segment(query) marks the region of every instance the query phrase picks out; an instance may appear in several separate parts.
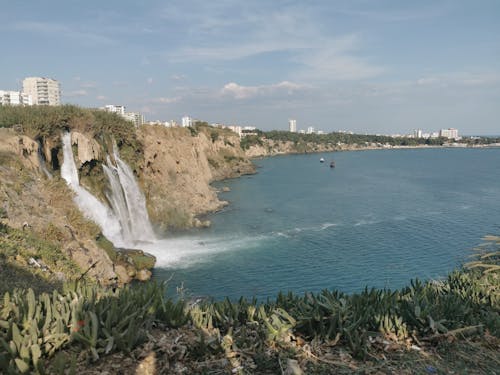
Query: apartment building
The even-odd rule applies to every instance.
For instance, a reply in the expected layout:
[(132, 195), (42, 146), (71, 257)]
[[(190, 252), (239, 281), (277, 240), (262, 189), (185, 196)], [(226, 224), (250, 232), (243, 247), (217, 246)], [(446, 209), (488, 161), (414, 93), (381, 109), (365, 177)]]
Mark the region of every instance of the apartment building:
[(19, 91), (10, 91), (0, 90), (0, 105), (32, 105), (32, 100), (31, 96)]
[(453, 128), (449, 128), (447, 129), (441, 129), (439, 133), (440, 137), (442, 137), (450, 139), (457, 139), (459, 138), (458, 134), (458, 130)]
[(108, 111), (109, 112), (116, 113), (122, 116), (126, 115), (125, 114), (125, 107), (121, 105), (105, 105), (104, 110)]
[(145, 123), (144, 118), (144, 117), (141, 113), (135, 112), (126, 112), (121, 116), (125, 119), (133, 122), (137, 128), (138, 127)]
[(184, 116), (181, 121), (182, 123), (182, 127), (191, 127), (193, 124), (193, 120), (192, 118), (188, 116)]
[(35, 105), (47, 105), (56, 106), (61, 104), (60, 100), (61, 96), (60, 85), (58, 81), (50, 78), (40, 77), (28, 77), (23, 80), (23, 92), (28, 95), (30, 95), (32, 99), (32, 103)]

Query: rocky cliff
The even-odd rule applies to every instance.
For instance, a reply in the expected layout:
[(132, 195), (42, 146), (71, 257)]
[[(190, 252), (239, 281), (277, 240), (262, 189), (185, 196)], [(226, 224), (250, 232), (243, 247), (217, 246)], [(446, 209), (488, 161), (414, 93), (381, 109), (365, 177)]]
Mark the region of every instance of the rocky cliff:
[(38, 260), (47, 255), (43, 260), (49, 270), (59, 274), (59, 278), (65, 278), (69, 274), (79, 275), (89, 269), (89, 275), (105, 283), (113, 282), (118, 278), (122, 281), (128, 281), (119, 277), (120, 270), (115, 269), (113, 263), (105, 251), (100, 248), (95, 241), (100, 231), (96, 225), (85, 219), (72, 201), (72, 193), (63, 181), (57, 178), (48, 178), (40, 161), (40, 144), (27, 136), (19, 135), (9, 129), (0, 129), (0, 202), (3, 213), (2, 223), (10, 228), (23, 230), (26, 236), (38, 238), (52, 245), (59, 250), (60, 254), (52, 254), (63, 259), (49, 259), (49, 254), (43, 254), (43, 249), (29, 249), (23, 254), (22, 248), (12, 256), (21, 264), (27, 264), (31, 258)]
[(167, 128), (160, 126), (143, 126), (138, 131), (138, 138), (144, 146), (144, 161), (140, 168), (139, 175), (145, 193), (151, 220), (162, 228), (182, 228), (209, 224), (201, 221), (196, 216), (219, 209), (227, 203), (218, 199), (215, 189), (210, 184), (211, 182), (255, 172), (254, 167), (240, 147), (239, 137), (233, 132), (206, 127), (198, 127), (197, 130), (185, 128)]
[(322, 144), (311, 142), (296, 143), (291, 141), (286, 141), (272, 140), (262, 137), (259, 143), (251, 145), (248, 148), (245, 152), (246, 156), (250, 158), (263, 157), (286, 154), (308, 153), (321, 152), (331, 152), (339, 149), (332, 144)]
[[(62, 162), (61, 143), (59, 137), (47, 137), (36, 140), (11, 129), (0, 129), (0, 206), (2, 213), (1, 224), (44, 241), (61, 251), (57, 256), (66, 260), (65, 267), (60, 259), (46, 260), (34, 249), (21, 253), (12, 254), (12, 259), (21, 264), (28, 264), (31, 258), (40, 260), (61, 277), (74, 276), (86, 272), (103, 283), (128, 282), (134, 277), (143, 279), (149, 276), (145, 268), (152, 267), (151, 259), (142, 253), (118, 251), (102, 235), (99, 227), (85, 218), (73, 202), (73, 193), (59, 176)], [(200, 221), (197, 216), (220, 208), (226, 203), (219, 200), (211, 182), (254, 172), (254, 167), (241, 149), (238, 136), (229, 131), (201, 126), (189, 129), (152, 126), (144, 126), (137, 130), (137, 139), (142, 147), (134, 171), (145, 194), (150, 217), (154, 225), (162, 232), (167, 229), (210, 225), (205, 221)], [(102, 172), (102, 164), (107, 153), (106, 145), (91, 133), (72, 131), (71, 142), (82, 185), (102, 200), (106, 201), (106, 181)]]

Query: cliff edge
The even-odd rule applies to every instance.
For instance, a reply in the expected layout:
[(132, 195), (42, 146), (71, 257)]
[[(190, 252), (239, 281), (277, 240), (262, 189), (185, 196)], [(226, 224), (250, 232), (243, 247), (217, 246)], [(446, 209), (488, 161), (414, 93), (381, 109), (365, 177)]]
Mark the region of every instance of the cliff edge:
[(138, 172), (144, 191), (151, 220), (162, 229), (172, 228), (176, 229), (197, 226), (204, 226), (210, 223), (200, 221), (196, 216), (209, 212), (218, 210), (228, 203), (218, 199), (216, 190), (210, 184), (217, 180), (236, 177), (246, 174), (255, 173), (255, 167), (248, 159), (240, 146), (239, 136), (230, 131), (202, 126), (194, 128), (168, 128), (160, 126), (143, 126), (138, 129), (138, 139), (144, 146), (144, 160)]

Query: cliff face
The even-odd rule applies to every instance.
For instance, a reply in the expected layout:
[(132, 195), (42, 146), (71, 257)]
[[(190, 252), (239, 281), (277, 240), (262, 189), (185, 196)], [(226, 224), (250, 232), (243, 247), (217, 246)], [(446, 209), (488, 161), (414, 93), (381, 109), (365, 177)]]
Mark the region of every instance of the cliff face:
[[(73, 201), (73, 193), (60, 177), (60, 166), (63, 162), (60, 141), (57, 137), (37, 141), (8, 129), (0, 129), (0, 223), (46, 242), (60, 250), (57, 257), (65, 259), (74, 266), (59, 267), (57, 258), (49, 267), (63, 274), (76, 276), (89, 269), (88, 274), (104, 283), (118, 282), (128, 282), (134, 277), (147, 278), (147, 272), (139, 272), (135, 258), (152, 267), (152, 261), (143, 255), (130, 252), (118, 252), (100, 233), (100, 228), (85, 218)], [(143, 151), (142, 162), (136, 165), (135, 172), (146, 198), (148, 211), (153, 224), (162, 229), (209, 225), (196, 216), (219, 209), (227, 203), (218, 199), (215, 189), (209, 185), (213, 181), (255, 172), (254, 166), (246, 157), (240, 146), (239, 136), (231, 132), (202, 126), (194, 129), (145, 126), (138, 129), (137, 136)], [(105, 201), (106, 180), (103, 175), (101, 166), (106, 153), (101, 144), (91, 135), (73, 130), (71, 139), (81, 184), (101, 199)], [(27, 264), (30, 257), (37, 258), (36, 249), (23, 255), (13, 255), (17, 262)]]
[(322, 152), (331, 152), (339, 149), (332, 144), (320, 144), (311, 142), (305, 143), (296, 143), (289, 141), (278, 141), (262, 138), (262, 144), (256, 144), (251, 146), (245, 151), (245, 155), (250, 158), (271, 156), (283, 154), (309, 153)]
[(202, 127), (195, 131), (184, 128), (167, 128), (159, 126), (143, 126), (138, 131), (138, 137), (144, 147), (144, 162), (139, 173), (146, 197), (148, 208), (152, 221), (164, 229), (169, 227), (178, 228), (207, 225), (198, 220), (195, 216), (211, 211), (218, 210), (227, 203), (218, 199), (215, 189), (209, 185), (213, 181), (255, 172), (254, 167), (240, 148), (239, 137), (232, 132)]
[[(72, 193), (63, 181), (57, 178), (49, 179), (42, 170), (39, 157), (39, 143), (25, 136), (20, 136), (7, 129), (0, 129), (0, 206), (4, 212), (2, 222), (12, 228), (22, 229), (29, 236), (37, 238), (53, 245), (62, 252), (57, 255), (73, 263), (75, 269), (60, 268), (58, 263), (63, 264), (64, 259), (55, 259), (53, 263), (47, 266), (55, 272), (79, 274), (85, 271), (96, 262), (95, 266), (89, 270), (89, 275), (105, 283), (114, 281), (117, 276), (112, 262), (106, 252), (97, 246), (95, 239), (99, 232), (99, 227), (85, 219), (73, 202)], [(26, 251), (36, 258), (43, 256), (42, 249)], [(30, 260), (17, 253), (16, 260), (21, 263), (26, 263)]]

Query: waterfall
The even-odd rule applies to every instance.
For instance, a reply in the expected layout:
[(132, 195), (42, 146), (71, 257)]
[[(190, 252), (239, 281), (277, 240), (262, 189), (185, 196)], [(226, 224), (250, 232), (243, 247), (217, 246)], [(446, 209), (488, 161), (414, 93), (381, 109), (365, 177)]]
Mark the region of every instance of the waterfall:
[(44, 156), (43, 155), (42, 151), (43, 147), (41, 142), (39, 140), (38, 143), (38, 159), (40, 167), (40, 169), (45, 175), (48, 179), (52, 179), (53, 176), (52, 175), (49, 171), (46, 166), (46, 161)]
[(117, 166), (115, 166), (107, 156), (107, 165), (103, 165), (104, 172), (109, 182), (110, 190), (105, 193), (111, 207), (109, 207), (100, 201), (80, 185), (72, 150), (71, 137), (70, 133), (65, 133), (62, 138), (63, 142), (63, 153), (64, 159), (61, 169), (61, 175), (76, 194), (75, 201), (82, 212), (100, 226), (104, 234), (115, 246), (132, 248), (137, 247), (139, 241), (153, 241), (155, 237), (145, 206), (145, 199), (134, 177), (133, 173), (126, 163), (121, 160), (116, 147), (113, 154)]
[[(128, 211), (128, 215), (123, 215), (123, 222), (130, 225), (130, 232), (134, 240), (149, 241), (155, 238), (146, 208), (146, 202), (144, 196), (137, 183), (130, 167), (120, 159), (117, 148), (115, 145), (114, 150), (114, 157), (116, 164), (116, 169), (118, 177), (123, 193), (119, 195), (125, 197), (125, 206)], [(108, 156), (108, 165), (110, 160)], [(115, 192), (113, 189), (113, 195)]]

